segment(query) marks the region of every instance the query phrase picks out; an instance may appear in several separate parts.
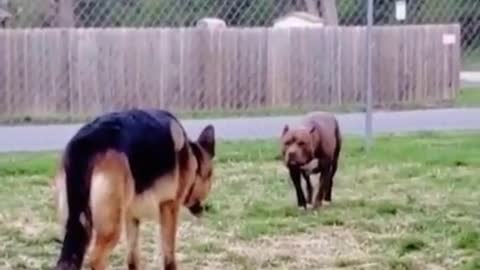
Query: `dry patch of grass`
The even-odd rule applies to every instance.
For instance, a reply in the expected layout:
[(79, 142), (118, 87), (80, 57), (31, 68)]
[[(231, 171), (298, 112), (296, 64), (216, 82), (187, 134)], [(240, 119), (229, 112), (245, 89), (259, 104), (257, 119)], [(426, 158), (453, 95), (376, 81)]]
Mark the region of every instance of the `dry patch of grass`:
[[(434, 270), (447, 269), (471, 270), (480, 268), (480, 190), (477, 185), (480, 172), (478, 152), (480, 145), (477, 135), (460, 135), (442, 136), (434, 134), (422, 134), (414, 137), (388, 137), (380, 139), (374, 151), (367, 155), (363, 154), (358, 141), (348, 138), (334, 189), (334, 203), (318, 211), (297, 210), (293, 189), (285, 170), (276, 158), (278, 154), (277, 146), (271, 142), (227, 143), (220, 145), (215, 184), (210, 199), (212, 210), (201, 220), (197, 220), (184, 211), (179, 232), (178, 255), (184, 269), (382, 269)], [(59, 231), (55, 221), (50, 190), (48, 183), (54, 165), (53, 155), (0, 155), (0, 269), (51, 269), (61, 247), (54, 240)], [(158, 229), (152, 222), (141, 226), (142, 258), (146, 269), (154, 269), (162, 259), (157, 243)], [(123, 240), (111, 257), (112, 269), (125, 269), (124, 257), (125, 249)]]

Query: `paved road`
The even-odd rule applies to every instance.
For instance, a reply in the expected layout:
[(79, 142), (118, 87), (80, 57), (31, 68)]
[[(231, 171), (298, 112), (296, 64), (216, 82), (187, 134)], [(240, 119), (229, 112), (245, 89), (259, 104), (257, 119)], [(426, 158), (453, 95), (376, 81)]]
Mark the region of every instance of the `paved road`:
[(474, 82), (480, 83), (480, 71), (462, 71), (460, 74), (460, 76), (461, 80), (465, 81)]
[[(446, 109), (424, 110), (397, 112), (378, 112), (374, 114), (374, 133), (391, 133), (436, 130), (480, 130), (480, 108), (471, 109)], [(57, 150), (63, 148), (68, 140), (81, 125), (45, 125), (43, 126), (0, 126), (0, 152), (17, 151), (28, 151)], [(204, 126), (211, 123), (215, 126), (218, 137), (224, 139), (257, 139), (278, 137), (281, 130), (286, 123), (293, 123), (299, 118), (295, 116), (286, 116), (284, 117), (265, 117), (204, 120), (186, 120), (182, 121), (191, 137), (196, 137)], [(364, 114), (359, 113), (351, 114), (337, 114), (343, 134), (361, 135), (364, 131)]]

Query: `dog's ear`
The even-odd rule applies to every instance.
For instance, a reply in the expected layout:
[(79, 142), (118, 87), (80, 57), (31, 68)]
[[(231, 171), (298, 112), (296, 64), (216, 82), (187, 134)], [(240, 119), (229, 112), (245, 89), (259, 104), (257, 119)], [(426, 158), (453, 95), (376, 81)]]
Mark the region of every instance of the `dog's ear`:
[(320, 137), (319, 132), (319, 127), (316, 125), (312, 125), (310, 128), (309, 132), (311, 137), (314, 142), (315, 142), (316, 140), (317, 144)]
[(197, 141), (202, 148), (204, 148), (213, 158), (215, 155), (215, 131), (213, 126), (211, 125), (207, 125), (203, 130), (199, 136), (198, 140)]
[(175, 121), (172, 121), (170, 124), (170, 132), (173, 139), (175, 151), (180, 151), (180, 149), (182, 149), (184, 145), (186, 140), (184, 135), (183, 130), (179, 123)]
[(288, 124), (286, 124), (283, 129), (282, 132), (282, 136), (283, 136), (289, 131), (289, 127)]

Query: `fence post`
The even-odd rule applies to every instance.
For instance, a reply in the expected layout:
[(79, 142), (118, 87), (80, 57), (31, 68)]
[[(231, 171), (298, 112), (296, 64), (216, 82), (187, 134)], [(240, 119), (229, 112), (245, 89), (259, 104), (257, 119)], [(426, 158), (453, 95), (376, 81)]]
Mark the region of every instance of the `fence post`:
[(372, 143), (372, 37), (373, 15), (373, 11), (374, 7), (373, 0), (367, 0), (367, 12), (366, 43), (366, 50), (367, 64), (366, 79), (367, 83), (366, 88), (366, 103), (365, 132), (365, 148), (367, 151), (370, 150)]

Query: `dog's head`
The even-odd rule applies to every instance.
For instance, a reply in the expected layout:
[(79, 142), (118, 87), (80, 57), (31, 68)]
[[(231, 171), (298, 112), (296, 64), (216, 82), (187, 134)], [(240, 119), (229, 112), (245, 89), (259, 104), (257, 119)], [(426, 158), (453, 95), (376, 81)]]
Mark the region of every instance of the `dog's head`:
[(194, 155), (197, 161), (197, 167), (195, 179), (193, 184), (188, 192), (186, 199), (186, 204), (190, 212), (195, 216), (201, 216), (204, 210), (208, 210), (208, 206), (205, 203), (212, 186), (214, 165), (213, 167), (213, 162), (215, 155), (215, 133), (213, 125), (207, 125), (201, 133), (196, 141), (190, 143)]
[(282, 154), (283, 162), (288, 166), (302, 167), (307, 164), (314, 159), (314, 154), (316, 146), (316, 130), (315, 126), (309, 127), (304, 127), (292, 129), (287, 124), (283, 129), (281, 138), (282, 150)]

